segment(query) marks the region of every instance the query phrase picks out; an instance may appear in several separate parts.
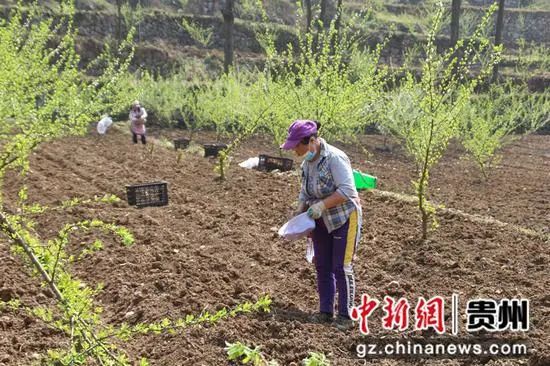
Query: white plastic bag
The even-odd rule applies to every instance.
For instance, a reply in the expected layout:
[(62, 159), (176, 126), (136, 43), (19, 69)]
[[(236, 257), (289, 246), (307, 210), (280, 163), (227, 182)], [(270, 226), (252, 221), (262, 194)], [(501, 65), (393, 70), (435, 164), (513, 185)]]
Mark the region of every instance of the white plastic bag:
[(294, 217), (282, 226), (278, 231), (278, 235), (288, 240), (295, 240), (307, 236), (315, 227), (315, 221), (311, 218), (305, 212), (301, 214)]
[(309, 236), (306, 240), (306, 254), (305, 256), (308, 263), (312, 263), (313, 262), (314, 254), (314, 246), (313, 241)]
[(97, 129), (98, 133), (102, 135), (106, 133), (107, 129), (110, 127), (113, 122), (111, 118), (109, 116), (105, 116), (99, 121), (97, 125)]
[(238, 164), (240, 165), (238, 166), (249, 169), (254, 169), (258, 167), (259, 163), (259, 157), (252, 157)]

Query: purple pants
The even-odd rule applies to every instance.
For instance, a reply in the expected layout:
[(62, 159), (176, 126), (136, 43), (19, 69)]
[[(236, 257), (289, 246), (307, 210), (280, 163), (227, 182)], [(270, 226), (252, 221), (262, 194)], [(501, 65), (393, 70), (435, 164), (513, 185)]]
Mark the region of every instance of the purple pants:
[(316, 227), (312, 233), (312, 238), (314, 243), (315, 263), (317, 274), (318, 290), (320, 301), (320, 312), (329, 313), (334, 313), (334, 301), (336, 290), (338, 290), (338, 314), (343, 316), (348, 317), (354, 302), (355, 290), (355, 280), (353, 272), (352, 263), (353, 256), (355, 251), (357, 230), (357, 212), (354, 211), (346, 223), (341, 227), (328, 234), (327, 230), (322, 218), (316, 221)]

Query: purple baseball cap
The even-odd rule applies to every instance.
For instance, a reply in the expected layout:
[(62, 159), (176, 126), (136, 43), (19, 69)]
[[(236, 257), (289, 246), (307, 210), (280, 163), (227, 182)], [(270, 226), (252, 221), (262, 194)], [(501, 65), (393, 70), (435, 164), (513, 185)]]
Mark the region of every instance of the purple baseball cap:
[(281, 149), (288, 150), (294, 149), (300, 142), (303, 138), (308, 137), (316, 133), (317, 133), (317, 125), (314, 121), (308, 120), (295, 120), (290, 126), (288, 130), (288, 135), (285, 142), (280, 147)]

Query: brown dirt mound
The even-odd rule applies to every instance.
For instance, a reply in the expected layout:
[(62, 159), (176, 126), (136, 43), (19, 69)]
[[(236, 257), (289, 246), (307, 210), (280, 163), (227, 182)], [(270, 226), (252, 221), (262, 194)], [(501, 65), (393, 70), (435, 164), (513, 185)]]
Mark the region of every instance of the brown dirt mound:
[[(150, 321), (234, 305), (269, 292), (274, 300), (272, 314), (243, 316), (211, 326), (193, 328), (174, 335), (150, 335), (138, 337), (123, 346), (134, 358), (148, 357), (153, 365), (227, 365), (223, 342), (240, 340), (251, 345), (262, 345), (266, 355), (284, 365), (299, 364), (309, 351), (323, 352), (337, 365), (378, 364), (395, 365), (429, 364), (436, 365), (520, 365), (526, 360), (376, 360), (362, 363), (354, 356), (353, 345), (362, 341), (357, 328), (343, 333), (330, 326), (310, 323), (306, 318), (317, 306), (314, 268), (304, 260), (304, 242), (286, 243), (278, 239), (275, 231), (286, 219), (299, 188), (299, 175), (248, 171), (233, 164), (227, 182), (216, 182), (213, 161), (194, 154), (186, 154), (178, 165), (174, 151), (157, 147), (151, 157), (142, 145), (132, 145), (128, 136), (114, 130), (104, 137), (69, 138), (42, 146), (31, 158), (31, 171), (26, 180), (30, 201), (52, 206), (65, 199), (112, 193), (125, 198), (125, 184), (164, 180), (170, 183), (168, 207), (136, 209), (122, 202), (113, 206), (85, 205), (37, 218), (39, 234), (44, 238), (52, 237), (64, 223), (96, 218), (126, 226), (135, 234), (136, 244), (124, 248), (116, 239), (102, 235), (105, 249), (73, 265), (74, 274), (88, 284), (105, 283), (105, 289), (97, 298), (106, 323), (119, 324), (130, 310), (135, 314), (129, 321)], [(440, 218), (440, 227), (427, 242), (419, 242), (419, 217), (414, 206), (389, 198), (362, 193), (365, 227), (355, 266), (359, 294), (366, 293), (382, 300), (391, 282), (398, 281), (400, 294), (412, 301), (419, 296), (443, 295), (448, 301), (452, 293), (460, 294), (462, 302), (475, 297), (525, 297), (531, 299), (531, 329), (526, 335), (536, 350), (529, 362), (543, 365), (550, 356), (549, 244), (509, 229), (468, 221), (451, 213)], [(460, 158), (454, 149), (433, 175), (434, 198), (468, 212), (490, 214), (502, 220), (548, 230), (549, 164), (548, 137), (534, 136), (508, 147), (502, 164), (488, 183), (480, 183), (472, 165)], [(0, 311), (0, 364), (13, 365), (29, 364), (47, 349), (63, 345), (67, 338), (19, 312)], [(379, 176), (381, 189), (410, 192), (411, 164), (399, 149), (391, 153), (377, 152), (367, 161), (350, 146), (346, 147), (355, 165)], [(29, 304), (52, 302), (32, 278), (21, 271), (21, 260), (8, 253), (6, 239), (2, 239), (0, 297), (16, 297)], [(262, 152), (277, 152), (260, 138), (254, 138), (237, 152), (235, 161)], [(21, 178), (10, 174), (5, 185), (7, 206), (13, 205)], [(378, 325), (382, 312), (379, 308), (371, 318), (371, 329), (375, 337), (392, 335)], [(92, 234), (76, 235), (71, 251), (92, 240)], [(380, 146), (381, 138), (366, 137), (368, 147)], [(505, 332), (496, 336), (504, 339), (511, 335)], [(209, 135), (198, 135), (206, 143)]]

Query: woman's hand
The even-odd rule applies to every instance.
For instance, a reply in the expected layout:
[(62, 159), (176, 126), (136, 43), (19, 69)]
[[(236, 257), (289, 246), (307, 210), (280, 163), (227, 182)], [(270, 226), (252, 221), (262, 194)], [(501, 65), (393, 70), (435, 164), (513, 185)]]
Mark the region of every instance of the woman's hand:
[(309, 207), (307, 211), (309, 217), (316, 219), (320, 218), (325, 210), (334, 207), (347, 201), (347, 198), (343, 196), (337, 192), (335, 192), (323, 200), (316, 203)]
[(324, 203), (323, 201), (319, 201), (311, 206), (309, 208), (307, 211), (307, 215), (313, 219), (319, 219), (322, 215), (326, 208)]

